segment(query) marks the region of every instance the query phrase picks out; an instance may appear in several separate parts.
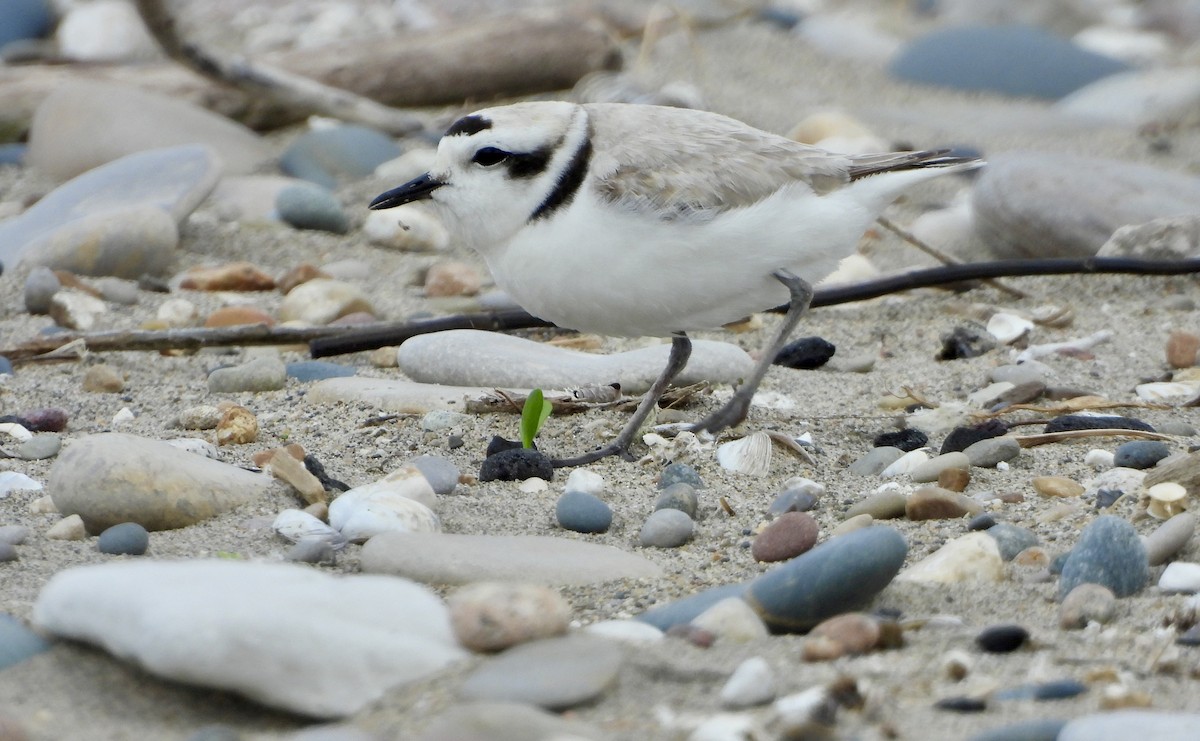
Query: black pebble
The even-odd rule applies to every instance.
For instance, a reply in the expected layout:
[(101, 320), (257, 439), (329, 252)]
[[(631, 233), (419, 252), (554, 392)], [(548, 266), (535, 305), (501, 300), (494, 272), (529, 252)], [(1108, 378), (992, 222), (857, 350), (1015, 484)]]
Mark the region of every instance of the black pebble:
[(959, 326), (941, 338), (942, 346), (937, 356), (937, 360), (948, 360), (972, 358), (982, 355), (992, 349), (996, 344), (981, 329)]
[(834, 356), (836, 349), (833, 344), (819, 337), (813, 336), (798, 339), (788, 344), (779, 351), (774, 360), (774, 364), (796, 369), (815, 369), (824, 365)]
[(1020, 625), (1010, 624), (1002, 624), (988, 627), (981, 631), (975, 640), (977, 645), (985, 651), (993, 653), (1006, 653), (1014, 651), (1021, 647), (1030, 637), (1028, 631)]
[(482, 464), (479, 475), (480, 481), (485, 482), (496, 480), (507, 481), (521, 481), (534, 477), (538, 477), (548, 481), (552, 479), (554, 468), (549, 458), (539, 451), (523, 448), (516, 448), (502, 451), (487, 457)]
[(1007, 433), (1008, 427), (1005, 423), (999, 420), (994, 419), (972, 426), (955, 427), (946, 437), (940, 450), (940, 454), (945, 454), (951, 452), (961, 452), (971, 445), (981, 440), (1002, 436)]
[(996, 525), (995, 517), (990, 513), (982, 513), (972, 518), (968, 523), (967, 528), (971, 531), (985, 531)]
[(928, 441), (927, 435), (919, 430), (911, 428), (907, 428), (897, 431), (881, 433), (874, 438), (872, 447), (896, 447), (906, 452), (910, 452), (926, 445)]
[(22, 426), (31, 431), (37, 431), (33, 429), (33, 424), (28, 420), (22, 417), (15, 415), (2, 415), (0, 418), (0, 423), (14, 423)]
[(981, 712), (987, 709), (985, 700), (978, 698), (962, 696), (943, 698), (935, 703), (934, 707), (938, 709), (959, 712)]
[(512, 441), (499, 436), (493, 436), (487, 446), (485, 456), (490, 457), (502, 451), (523, 448), (521, 441)]
[(1065, 415), (1051, 420), (1044, 429), (1044, 433), (1094, 429), (1128, 429), (1155, 432), (1154, 427), (1139, 419), (1116, 416), (1099, 416)]
[(335, 491), (348, 491), (351, 487), (345, 483), (331, 477), (327, 473), (322, 463), (311, 454), (306, 454), (303, 462), (306, 468), (323, 486), (326, 490)]

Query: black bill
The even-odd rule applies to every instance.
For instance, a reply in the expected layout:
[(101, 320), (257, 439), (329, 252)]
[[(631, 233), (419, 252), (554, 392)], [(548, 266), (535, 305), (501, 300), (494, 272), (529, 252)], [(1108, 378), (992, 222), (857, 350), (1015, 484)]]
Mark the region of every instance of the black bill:
[(434, 190), (446, 184), (432, 177), (428, 172), (398, 187), (381, 194), (370, 203), (369, 209), (378, 210), (391, 208), (408, 203), (429, 198)]

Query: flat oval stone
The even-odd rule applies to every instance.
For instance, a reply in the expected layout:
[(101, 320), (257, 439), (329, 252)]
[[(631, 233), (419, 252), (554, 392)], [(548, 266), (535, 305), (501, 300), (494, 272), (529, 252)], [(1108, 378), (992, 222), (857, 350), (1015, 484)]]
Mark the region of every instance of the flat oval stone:
[(1073, 589), (1064, 597), (1059, 610), (1059, 626), (1065, 629), (1081, 629), (1091, 622), (1106, 624), (1113, 618), (1116, 610), (1116, 597), (1108, 588), (1098, 584), (1082, 583)]
[(889, 466), (905, 454), (903, 450), (897, 447), (875, 447), (848, 467), (848, 472), (862, 476), (875, 476), (880, 474)]
[(697, 471), (687, 464), (675, 462), (665, 466), (659, 476), (657, 485), (659, 489), (665, 489), (676, 483), (682, 482), (690, 485), (695, 489), (704, 489), (705, 485)]
[(775, 357), (773, 364), (795, 369), (815, 369), (824, 365), (834, 356), (836, 349), (834, 345), (820, 337), (813, 336), (799, 338), (784, 346)]
[(172, 529), (196, 523), (230, 510), (262, 495), (271, 485), (271, 479), (234, 466), (189, 453), (163, 442), (121, 433), (102, 433), (78, 438), (59, 455), (49, 471), (47, 486), (56, 507), (65, 515), (79, 514), (90, 532), (99, 533), (110, 526), (126, 522), (135, 522), (150, 530)]
[(686, 482), (680, 481), (662, 489), (655, 502), (654, 509), (678, 509), (694, 519), (698, 506), (698, 496), (694, 487)]
[(1152, 440), (1137, 440), (1124, 443), (1115, 450), (1113, 462), (1115, 466), (1143, 470), (1151, 467), (1170, 455), (1170, 449), (1164, 442)]
[(336, 126), (309, 130), (294, 139), (280, 158), (280, 167), (285, 173), (314, 183), (328, 189), (336, 188), (339, 177), (358, 179), (371, 175), (377, 166), (401, 156), (402, 151), (392, 138), (383, 133), (361, 125), (344, 124)]
[(895, 577), (903, 564), (908, 549), (904, 539), (896, 530), (882, 525), (851, 532), (833, 539), (769, 571), (752, 581), (745, 597), (771, 629), (778, 631), (801, 631), (809, 629), (828, 617), (865, 606)]
[(948, 542), (932, 554), (913, 564), (897, 577), (897, 581), (908, 581), (927, 584), (952, 584), (971, 581), (998, 581), (1003, 578), (1004, 568), (997, 543), (994, 539), (982, 532), (972, 532)]
[(308, 324), (319, 325), (328, 324), (342, 317), (359, 312), (375, 315), (375, 309), (366, 296), (358, 287), (347, 282), (325, 278), (316, 278), (298, 285), (289, 292), (280, 305), (278, 313), (280, 321), (300, 321)]
[(978, 646), (985, 651), (993, 653), (1008, 653), (1016, 650), (1025, 644), (1030, 636), (1028, 631), (1020, 625), (1008, 624), (990, 626), (986, 628), (977, 635), (975, 641)]
[(1021, 451), (1020, 444), (1014, 439), (1010, 437), (993, 437), (978, 441), (968, 446), (963, 452), (968, 458), (972, 466), (983, 468), (995, 468), (999, 463), (1008, 461), (1017, 457)]
[[(397, 355), (400, 369), (411, 379), (421, 382), (454, 385), (517, 388), (570, 388), (585, 385), (605, 385), (617, 382), (626, 393), (640, 393), (647, 390), (666, 364), (669, 346), (661, 345), (607, 355), (574, 351), (514, 336), (476, 330), (453, 330), (414, 336), (402, 344)], [(717, 383), (736, 383), (753, 369), (753, 360), (740, 348), (729, 343), (696, 340), (687, 366), (675, 381), (682, 385), (706, 381)]]
[(615, 681), (623, 659), (620, 645), (614, 641), (588, 636), (577, 635), (536, 641), (517, 646), (492, 659), (470, 674), (459, 689), (465, 699), (520, 702), (554, 710), (563, 710), (594, 700), (605, 692)]
[(132, 555), (139, 556), (145, 554), (149, 545), (149, 535), (145, 528), (137, 523), (130, 522), (114, 525), (104, 530), (100, 535), (97, 542), (97, 547), (100, 552), (113, 555)]
[(1130, 596), (1141, 590), (1149, 579), (1147, 554), (1144, 545), (1132, 525), (1124, 519), (1113, 515), (1101, 515), (1085, 528), (1077, 544), (1065, 562), (1060, 580), (1059, 593), (1061, 599), (1082, 583), (1096, 583), (1107, 587), (1118, 597)]
[(521, 643), (565, 634), (572, 614), (570, 604), (555, 590), (547, 586), (507, 582), (477, 582), (458, 589), (446, 598), (452, 626), (460, 644), (474, 651), (498, 651)]
[(926, 486), (915, 491), (907, 497), (905, 511), (907, 518), (914, 521), (938, 519), (954, 519), (977, 514), (982, 510), (982, 505), (977, 501), (964, 495), (934, 486)]
[(1147, 553), (1148, 566), (1159, 566), (1172, 559), (1193, 536), (1196, 526), (1196, 515), (1185, 512), (1174, 516), (1165, 522), (1143, 540)]
[(607, 531), (612, 524), (613, 512), (606, 503), (594, 495), (578, 491), (566, 491), (557, 501), (555, 511), (558, 524), (565, 529), (583, 533), (602, 533)]
[(340, 204), (329, 190), (319, 185), (307, 184), (287, 186), (278, 193), (275, 206), (282, 221), (296, 228), (323, 231), (338, 234), (345, 234), (350, 228), (349, 220)]
[(917, 466), (910, 474), (911, 480), (916, 483), (925, 483), (936, 482), (943, 471), (953, 469), (967, 469), (972, 465), (969, 457), (964, 452), (949, 452), (937, 456)]
[(694, 521), (684, 512), (674, 509), (660, 509), (652, 513), (646, 520), (639, 534), (639, 543), (645, 547), (672, 548), (680, 546), (691, 540), (694, 532)]
[(806, 552), (815, 545), (819, 532), (817, 521), (810, 514), (799, 512), (788, 512), (779, 516), (756, 536), (751, 547), (751, 555), (758, 562), (774, 562), (787, 560)]
[(889, 489), (884, 491), (874, 493), (854, 504), (847, 510), (845, 515), (847, 519), (866, 513), (875, 519), (893, 519), (905, 516), (908, 499), (901, 491)]
[(264, 392), (282, 389), (286, 384), (287, 376), (286, 367), (280, 359), (273, 357), (259, 357), (240, 365), (216, 369), (208, 377), (208, 388), (211, 393)]
[(1069, 478), (1060, 476), (1037, 476), (1030, 482), (1037, 493), (1045, 497), (1069, 498), (1078, 496), (1084, 493), (1085, 489), (1081, 484)]
[(983, 531), (996, 540), (1003, 561), (1012, 561), (1020, 552), (1039, 544), (1039, 540), (1036, 534), (1025, 528), (1007, 523), (998, 523)]

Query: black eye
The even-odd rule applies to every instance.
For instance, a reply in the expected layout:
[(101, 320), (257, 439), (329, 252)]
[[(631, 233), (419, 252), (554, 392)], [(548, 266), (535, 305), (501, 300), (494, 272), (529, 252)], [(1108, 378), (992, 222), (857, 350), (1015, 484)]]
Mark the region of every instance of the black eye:
[(490, 167), (499, 164), (509, 157), (510, 153), (504, 151), (493, 147), (485, 147), (478, 150), (472, 158), (472, 162), (480, 165), (484, 167)]

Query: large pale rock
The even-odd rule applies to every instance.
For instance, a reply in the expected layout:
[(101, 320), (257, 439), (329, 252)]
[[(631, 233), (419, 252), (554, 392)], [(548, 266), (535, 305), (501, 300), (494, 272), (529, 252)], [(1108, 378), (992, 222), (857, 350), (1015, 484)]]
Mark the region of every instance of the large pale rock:
[[(30, 128), (27, 164), (56, 180), (64, 180), (127, 155), (152, 149), (188, 144), (205, 144), (218, 154), (226, 172), (240, 175), (250, 172), (270, 155), (269, 148), (253, 131), (224, 117), (189, 103), (120, 84), (91, 80), (64, 84), (46, 97), (36, 111)], [(97, 136), (97, 121), (104, 121), (103, 136)]]
[(330, 718), (352, 714), (378, 698), (390, 687), (419, 679), (464, 656), (465, 652), (456, 645), (444, 605), (430, 590), (406, 580), (374, 576), (334, 576), (301, 566), (218, 560), (172, 562), (119, 562), (73, 568), (56, 574), (42, 590), (32, 611), (34, 625), (54, 635), (95, 644), (157, 676), (186, 683), (229, 690), (270, 706), (313, 717)]
[(973, 532), (949, 541), (935, 552), (915, 563), (897, 576), (895, 580), (928, 584), (949, 584), (976, 581), (998, 581), (1003, 578), (1004, 566), (997, 541), (984, 532)]
[(213, 517), (254, 499), (266, 491), (273, 481), (268, 477), (184, 451), (168, 443), (121, 433), (102, 433), (81, 438), (66, 446), (49, 471), (47, 487), (56, 507), (65, 515), (80, 514), (91, 534), (97, 534), (110, 526), (124, 522), (137, 522), (149, 530), (162, 530), (183, 527)]
[(321, 404), (348, 403), (365, 403), (386, 411), (397, 413), (422, 414), (436, 410), (464, 411), (467, 398), (479, 398), (494, 392), (495, 387), (483, 387), (447, 386), (398, 380), (362, 377), (341, 377), (322, 380), (311, 386), (305, 398), (307, 402)]

